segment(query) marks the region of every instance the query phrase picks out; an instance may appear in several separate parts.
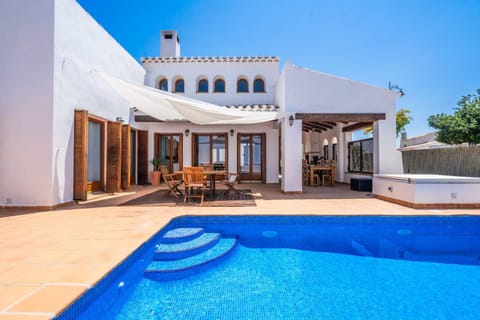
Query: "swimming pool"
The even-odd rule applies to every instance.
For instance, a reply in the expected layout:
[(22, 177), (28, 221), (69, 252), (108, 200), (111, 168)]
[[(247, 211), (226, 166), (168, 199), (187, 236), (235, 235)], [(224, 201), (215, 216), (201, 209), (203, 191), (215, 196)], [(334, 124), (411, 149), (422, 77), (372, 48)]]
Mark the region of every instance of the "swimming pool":
[(175, 219), (110, 274), (63, 313), (57, 319), (338, 319), (450, 319), (454, 318), (477, 319), (480, 300), (480, 217), (335, 217), (313, 216), (189, 216)]

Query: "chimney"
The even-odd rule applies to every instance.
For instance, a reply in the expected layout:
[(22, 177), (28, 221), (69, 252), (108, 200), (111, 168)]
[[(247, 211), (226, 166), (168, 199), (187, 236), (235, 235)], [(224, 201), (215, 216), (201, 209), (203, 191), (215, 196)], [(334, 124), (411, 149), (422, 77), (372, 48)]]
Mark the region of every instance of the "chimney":
[(399, 140), (403, 141), (407, 140), (407, 134), (404, 130), (402, 133), (401, 131), (401, 139)]
[(178, 35), (178, 33), (174, 30), (163, 30), (165, 31), (161, 31), (160, 50), (160, 57), (180, 57), (180, 41)]

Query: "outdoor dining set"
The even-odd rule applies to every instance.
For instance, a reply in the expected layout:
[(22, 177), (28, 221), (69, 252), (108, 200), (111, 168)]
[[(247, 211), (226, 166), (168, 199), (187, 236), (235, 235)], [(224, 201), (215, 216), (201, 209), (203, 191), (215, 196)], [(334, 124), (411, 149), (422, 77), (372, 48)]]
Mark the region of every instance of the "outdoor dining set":
[(335, 182), (336, 160), (319, 160), (312, 164), (308, 164), (307, 160), (303, 160), (303, 184), (312, 186), (317, 185), (326, 186), (328, 185), (332, 187), (334, 186)]
[[(212, 200), (215, 196), (217, 179), (228, 189), (224, 193), (234, 192), (238, 194), (239, 192), (235, 187), (237, 180), (237, 174), (229, 173), (224, 170), (214, 170), (213, 166), (205, 165), (206, 166), (188, 167), (183, 167), (183, 170), (170, 173), (165, 165), (160, 167), (163, 179), (170, 193), (176, 198), (184, 197), (184, 203), (190, 198), (199, 198), (202, 205), (206, 191), (209, 191), (209, 195)], [(180, 188), (183, 184), (183, 190)]]

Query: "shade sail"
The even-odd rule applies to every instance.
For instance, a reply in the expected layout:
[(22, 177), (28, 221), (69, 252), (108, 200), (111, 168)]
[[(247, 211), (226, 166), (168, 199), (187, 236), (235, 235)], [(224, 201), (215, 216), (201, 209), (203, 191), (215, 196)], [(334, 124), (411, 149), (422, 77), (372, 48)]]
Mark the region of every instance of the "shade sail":
[(153, 88), (123, 80), (112, 76), (102, 71), (95, 71), (102, 78), (121, 96), (133, 107), (159, 120), (166, 121), (174, 121), (183, 120), (202, 125), (211, 124), (252, 124), (266, 122), (277, 119), (280, 115), (276, 112), (260, 112), (233, 110), (209, 103), (173, 94)]

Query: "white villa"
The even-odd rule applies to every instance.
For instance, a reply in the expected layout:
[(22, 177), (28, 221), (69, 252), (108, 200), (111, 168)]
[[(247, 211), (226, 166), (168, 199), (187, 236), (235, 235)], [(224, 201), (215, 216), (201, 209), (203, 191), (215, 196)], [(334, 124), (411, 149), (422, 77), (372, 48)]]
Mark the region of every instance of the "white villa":
[[(3, 31), (0, 35), (0, 162), (0, 206), (30, 206), (50, 208), (84, 199), (90, 191), (118, 192), (129, 189), (132, 184), (147, 184), (152, 167), (150, 160), (154, 157), (164, 158), (170, 171), (181, 170), (183, 166), (210, 164), (238, 174), (240, 182), (279, 183), (283, 193), (303, 193), (302, 172), (302, 159), (320, 157), (337, 160), (336, 181), (349, 183), (351, 176), (402, 173), (401, 156), (396, 147), (395, 119), (397, 92), (295, 66), (287, 60), (281, 69), (279, 57), (181, 57), (180, 38), (176, 31), (162, 31), (160, 38), (160, 56), (143, 58), (139, 64), (74, 0), (1, 0), (0, 5), (0, 19)], [(375, 133), (372, 139), (352, 142), (352, 132), (372, 125)], [(360, 153), (356, 162), (351, 155), (353, 146)]]

